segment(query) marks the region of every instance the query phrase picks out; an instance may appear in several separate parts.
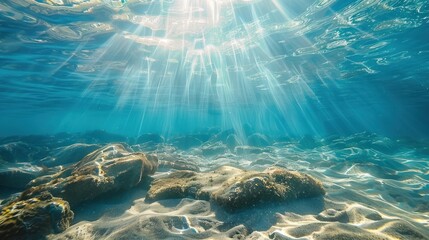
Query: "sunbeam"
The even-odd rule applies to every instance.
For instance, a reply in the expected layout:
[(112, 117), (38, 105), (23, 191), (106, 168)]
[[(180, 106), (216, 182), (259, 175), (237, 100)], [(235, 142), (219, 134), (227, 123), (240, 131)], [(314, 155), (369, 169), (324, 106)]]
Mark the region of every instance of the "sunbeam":
[[(115, 35), (106, 44), (95, 63), (111, 58), (121, 59), (126, 65), (117, 81), (118, 109), (125, 108), (152, 114), (142, 114), (141, 125), (145, 122), (154, 122), (151, 118), (164, 117), (163, 134), (169, 134), (178, 118), (191, 119), (201, 126), (210, 118), (223, 128), (234, 128), (238, 135), (244, 139), (243, 123), (254, 125), (266, 118), (278, 119), (277, 114), (271, 116), (263, 116), (272, 112), (267, 110), (268, 105), (284, 116), (290, 113), (305, 114), (305, 110), (299, 106), (304, 104), (305, 98), (314, 96), (300, 69), (295, 68), (296, 63), (284, 61), (287, 55), (277, 55), (275, 47), (279, 44), (273, 39), (279, 31), (280, 26), (288, 26), (290, 22), (295, 21), (279, 1), (242, 1), (188, 0), (184, 1), (164, 1), (160, 3), (148, 2), (148, 13), (144, 16), (134, 16), (130, 13), (125, 14), (121, 13), (113, 18), (119, 20), (130, 19), (135, 27), (126, 29), (120, 36)], [(287, 123), (277, 119), (271, 128), (275, 131), (295, 126), (294, 132), (302, 128), (301, 124)], [(294, 88), (308, 90), (291, 93), (287, 92), (289, 86), (282, 79), (297, 76)], [(98, 81), (111, 71), (111, 66), (106, 66), (101, 75), (94, 82)], [(151, 15), (150, 10), (159, 8), (163, 15)], [(313, 132), (316, 128), (309, 126)], [(285, 40), (290, 36), (284, 35)]]

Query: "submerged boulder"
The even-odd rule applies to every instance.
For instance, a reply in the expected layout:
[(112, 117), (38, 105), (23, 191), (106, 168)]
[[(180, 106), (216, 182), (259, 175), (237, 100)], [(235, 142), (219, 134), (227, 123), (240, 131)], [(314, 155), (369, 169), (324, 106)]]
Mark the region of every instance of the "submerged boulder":
[(315, 197), (324, 195), (325, 191), (320, 181), (317, 180), (306, 174), (279, 168), (270, 168), (262, 172), (246, 171), (237, 168), (224, 166), (212, 172), (198, 173), (191, 171), (178, 171), (171, 174), (168, 177), (155, 180), (151, 185), (146, 197), (146, 201), (154, 201), (163, 199), (182, 198), (187, 197), (204, 200), (211, 200), (223, 207), (228, 211), (233, 211), (239, 209), (253, 207), (259, 204), (271, 202), (287, 202), (299, 199)]
[(195, 157), (193, 158), (189, 156), (184, 157), (178, 154), (159, 153), (157, 156), (159, 160), (159, 165), (158, 170), (162, 171), (163, 170), (169, 170), (173, 169), (180, 170), (189, 170), (199, 172), (200, 170), (199, 166), (198, 168), (197, 160), (199, 160)]
[(227, 147), (231, 150), (235, 150), (233, 149), (240, 144), (239, 138), (238, 138), (236, 134), (230, 134), (226, 139), (225, 143)]
[(144, 134), (140, 136), (139, 136), (136, 142), (137, 144), (142, 143), (146, 143), (150, 142), (154, 144), (158, 144), (166, 142), (165, 141), (165, 139), (161, 136), (159, 134), (151, 133), (146, 133), (148, 134)]
[(289, 171), (279, 168), (271, 168), (273, 169), (268, 169), (261, 173), (253, 172), (243, 174), (237, 179), (229, 179), (216, 191), (212, 193), (212, 198), (220, 205), (230, 210), (254, 206), (257, 204), (269, 202), (287, 202), (299, 199), (309, 198), (323, 195), (325, 192), (322, 183), (306, 174), (293, 171)]
[(20, 141), (18, 142), (12, 142), (0, 145), (0, 160), (13, 163), (18, 162), (30, 162), (37, 159), (41, 158), (47, 154), (47, 149), (43, 147), (35, 146)]
[(262, 134), (258, 133), (253, 133), (255, 134), (250, 135), (247, 139), (249, 145), (255, 147), (266, 147), (271, 145), (271, 140), (266, 136)]
[(44, 175), (51, 174), (59, 170), (58, 168), (48, 168), (36, 166), (29, 163), (11, 163), (0, 161), (0, 187), (23, 189), (26, 187), (29, 182), (36, 178)]
[(212, 143), (207, 143), (202, 146), (201, 147), (200, 149), (203, 156), (207, 157), (219, 155), (226, 153), (228, 150), (227, 146), (221, 142), (216, 142)]
[(187, 136), (176, 137), (170, 140), (170, 143), (174, 146), (182, 150), (188, 150), (192, 148), (199, 147), (203, 142), (199, 139), (193, 136), (191, 136), (187, 135)]
[(74, 163), (79, 161), (88, 154), (94, 151), (100, 147), (100, 145), (94, 144), (89, 144), (78, 143), (67, 146), (58, 148), (54, 150), (51, 156), (45, 158), (40, 160), (39, 164), (50, 167), (54, 166), (63, 165)]
[(47, 191), (56, 197), (60, 197), (68, 201), (71, 205), (75, 205), (85, 201), (93, 199), (103, 194), (134, 187), (142, 181), (146, 176), (155, 172), (158, 166), (158, 160), (155, 156), (147, 155), (143, 153), (132, 153), (127, 151), (123, 145), (119, 144), (110, 144), (91, 153), (86, 156), (79, 162), (55, 174), (41, 177), (30, 182), (31, 187), (22, 193), (21, 199), (27, 199), (36, 196), (42, 192)]
[(70, 226), (74, 216), (73, 212), (71, 211), (68, 203), (62, 199), (53, 197), (50, 193), (45, 192), (38, 196), (25, 200), (12, 202), (2, 208), (0, 218), (0, 235), (2, 239), (41, 239), (46, 235), (52, 233), (58, 233), (63, 231)]

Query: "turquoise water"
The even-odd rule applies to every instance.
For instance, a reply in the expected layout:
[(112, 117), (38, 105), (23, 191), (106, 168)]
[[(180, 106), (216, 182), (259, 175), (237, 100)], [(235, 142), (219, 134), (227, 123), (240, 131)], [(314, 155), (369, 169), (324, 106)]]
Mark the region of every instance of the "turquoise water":
[(391, 136), (427, 137), (429, 133), (429, 3), (424, 0), (397, 1), (393, 0), (344, 1), (326, 0), (285, 1), (277, 0), (163, 0), (157, 1), (135, 0), (4, 0), (0, 4), (0, 135), (50, 134), (64, 131), (79, 132), (98, 129), (135, 137), (147, 132), (153, 132), (168, 136), (205, 130), (213, 127), (224, 130), (233, 129), (242, 137), (248, 127), (265, 134), (276, 136), (300, 136), (304, 135), (325, 136), (335, 134), (345, 135), (365, 131)]
[(429, 2), (425, 0), (41, 0), (0, 0), (0, 239), (285, 239), (342, 240), (346, 239), (429, 240)]

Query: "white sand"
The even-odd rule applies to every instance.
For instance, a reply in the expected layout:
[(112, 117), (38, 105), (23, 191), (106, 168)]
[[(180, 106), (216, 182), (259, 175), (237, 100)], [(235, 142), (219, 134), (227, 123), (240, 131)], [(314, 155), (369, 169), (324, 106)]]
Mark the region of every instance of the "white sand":
[[(327, 145), (311, 150), (301, 150), (293, 144), (279, 144), (275, 147), (268, 147), (260, 154), (239, 155), (232, 153), (227, 153), (208, 157), (199, 155), (199, 149), (171, 152), (171, 147), (165, 152), (160, 147), (156, 152), (162, 153), (169, 152), (180, 159), (187, 159), (203, 171), (209, 171), (223, 165), (228, 165), (245, 169), (262, 170), (270, 166), (278, 166), (307, 173), (322, 181), (327, 192), (324, 198), (313, 199), (280, 205), (264, 205), (235, 213), (227, 213), (210, 202), (190, 199), (181, 199), (155, 202), (150, 204), (144, 202), (145, 191), (140, 189), (119, 193), (112, 199), (101, 199), (82, 205), (76, 212), (76, 223), (62, 234), (48, 236), (52, 239), (223, 239), (227, 238), (270, 239), (371, 239), (429, 239), (429, 179), (428, 175), (429, 165), (426, 157), (417, 155), (409, 148), (391, 153), (383, 153), (375, 150), (352, 147), (334, 149)], [(164, 176), (169, 172), (158, 172), (153, 178)]]

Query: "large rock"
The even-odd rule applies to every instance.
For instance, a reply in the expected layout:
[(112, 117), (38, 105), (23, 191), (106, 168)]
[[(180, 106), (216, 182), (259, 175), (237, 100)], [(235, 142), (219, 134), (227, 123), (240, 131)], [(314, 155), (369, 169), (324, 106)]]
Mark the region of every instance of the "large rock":
[(78, 162), (88, 154), (94, 151), (100, 147), (100, 145), (94, 144), (89, 144), (78, 143), (67, 146), (58, 148), (53, 151), (52, 152), (51, 156), (41, 159), (38, 163), (45, 166), (49, 167), (61, 165), (65, 165)]
[(266, 136), (262, 134), (258, 133), (255, 133), (251, 135), (247, 138), (248, 144), (249, 146), (260, 147), (266, 147), (271, 145), (271, 140)]
[(203, 145), (200, 149), (203, 156), (207, 157), (219, 155), (226, 153), (228, 150), (227, 146), (221, 142), (211, 142)]
[(103, 194), (134, 187), (142, 181), (144, 177), (155, 172), (158, 166), (158, 160), (155, 156), (147, 155), (143, 153), (132, 153), (127, 151), (123, 145), (119, 144), (111, 144), (97, 150), (89, 154), (76, 164), (66, 168), (56, 174), (42, 177), (34, 180), (30, 183), (32, 187), (23, 192), (20, 199), (27, 199), (37, 195), (46, 190), (56, 197), (60, 197), (68, 201), (71, 205), (75, 205), (85, 201), (93, 199)]
[(212, 197), (219, 205), (231, 210), (255, 206), (256, 204), (270, 202), (286, 202), (294, 200), (319, 196), (325, 193), (321, 183), (308, 175), (296, 172), (278, 168), (271, 168), (261, 173), (251, 172), (242, 174), (238, 179), (233, 179), (231, 178), (226, 182), (217, 191), (213, 192)]
[(287, 202), (299, 199), (319, 196), (325, 193), (322, 184), (317, 180), (306, 174), (279, 168), (270, 168), (262, 172), (246, 171), (237, 168), (224, 166), (213, 172), (199, 173), (188, 171), (178, 171), (171, 174), (168, 177), (155, 180), (151, 185), (146, 197), (146, 201), (154, 201), (163, 199), (182, 198), (187, 197), (204, 200), (212, 200), (229, 211), (233, 211), (239, 209), (253, 207), (259, 204), (271, 202)]
[(199, 147), (203, 142), (199, 139), (193, 136), (189, 136), (183, 136), (174, 138), (170, 140), (170, 143), (176, 147), (183, 150), (188, 150), (195, 147)]
[(164, 169), (168, 171), (172, 169), (181, 170), (189, 170), (199, 172), (200, 170), (197, 163), (196, 162), (197, 158), (196, 157), (192, 158), (191, 156), (186, 156), (186, 157), (176, 154), (161, 153), (157, 155), (157, 156), (159, 160), (159, 166), (158, 170), (162, 171)]
[(69, 227), (73, 219), (73, 213), (70, 209), (69, 204), (65, 201), (59, 198), (52, 197), (52, 195), (44, 191), (40, 196), (25, 200), (12, 202), (10, 203), (2, 209), (0, 217), (0, 233), (1, 239), (43, 239), (45, 235), (52, 233), (58, 233), (63, 231)]
[(60, 170), (57, 168), (48, 168), (36, 166), (29, 163), (12, 163), (0, 161), (0, 187), (23, 189), (26, 187), (29, 182), (38, 177), (45, 175), (51, 174)]
[(47, 154), (47, 148), (30, 145), (24, 142), (12, 142), (0, 145), (0, 160), (13, 163), (18, 162), (29, 162), (41, 158)]
[(147, 133), (149, 134), (144, 134), (139, 137), (136, 142), (136, 145), (133, 147), (145, 151), (153, 151), (157, 150), (159, 146), (165, 142), (165, 139), (161, 136), (157, 134), (151, 133)]
[(239, 138), (238, 138), (236, 134), (230, 134), (226, 139), (225, 143), (227, 147), (231, 150), (235, 150), (233, 149), (240, 144)]
[(146, 143), (150, 142), (154, 144), (158, 144), (166, 142), (165, 141), (165, 139), (161, 136), (158, 134), (152, 133), (148, 133), (140, 136), (139, 137), (136, 142), (137, 144), (142, 143)]

